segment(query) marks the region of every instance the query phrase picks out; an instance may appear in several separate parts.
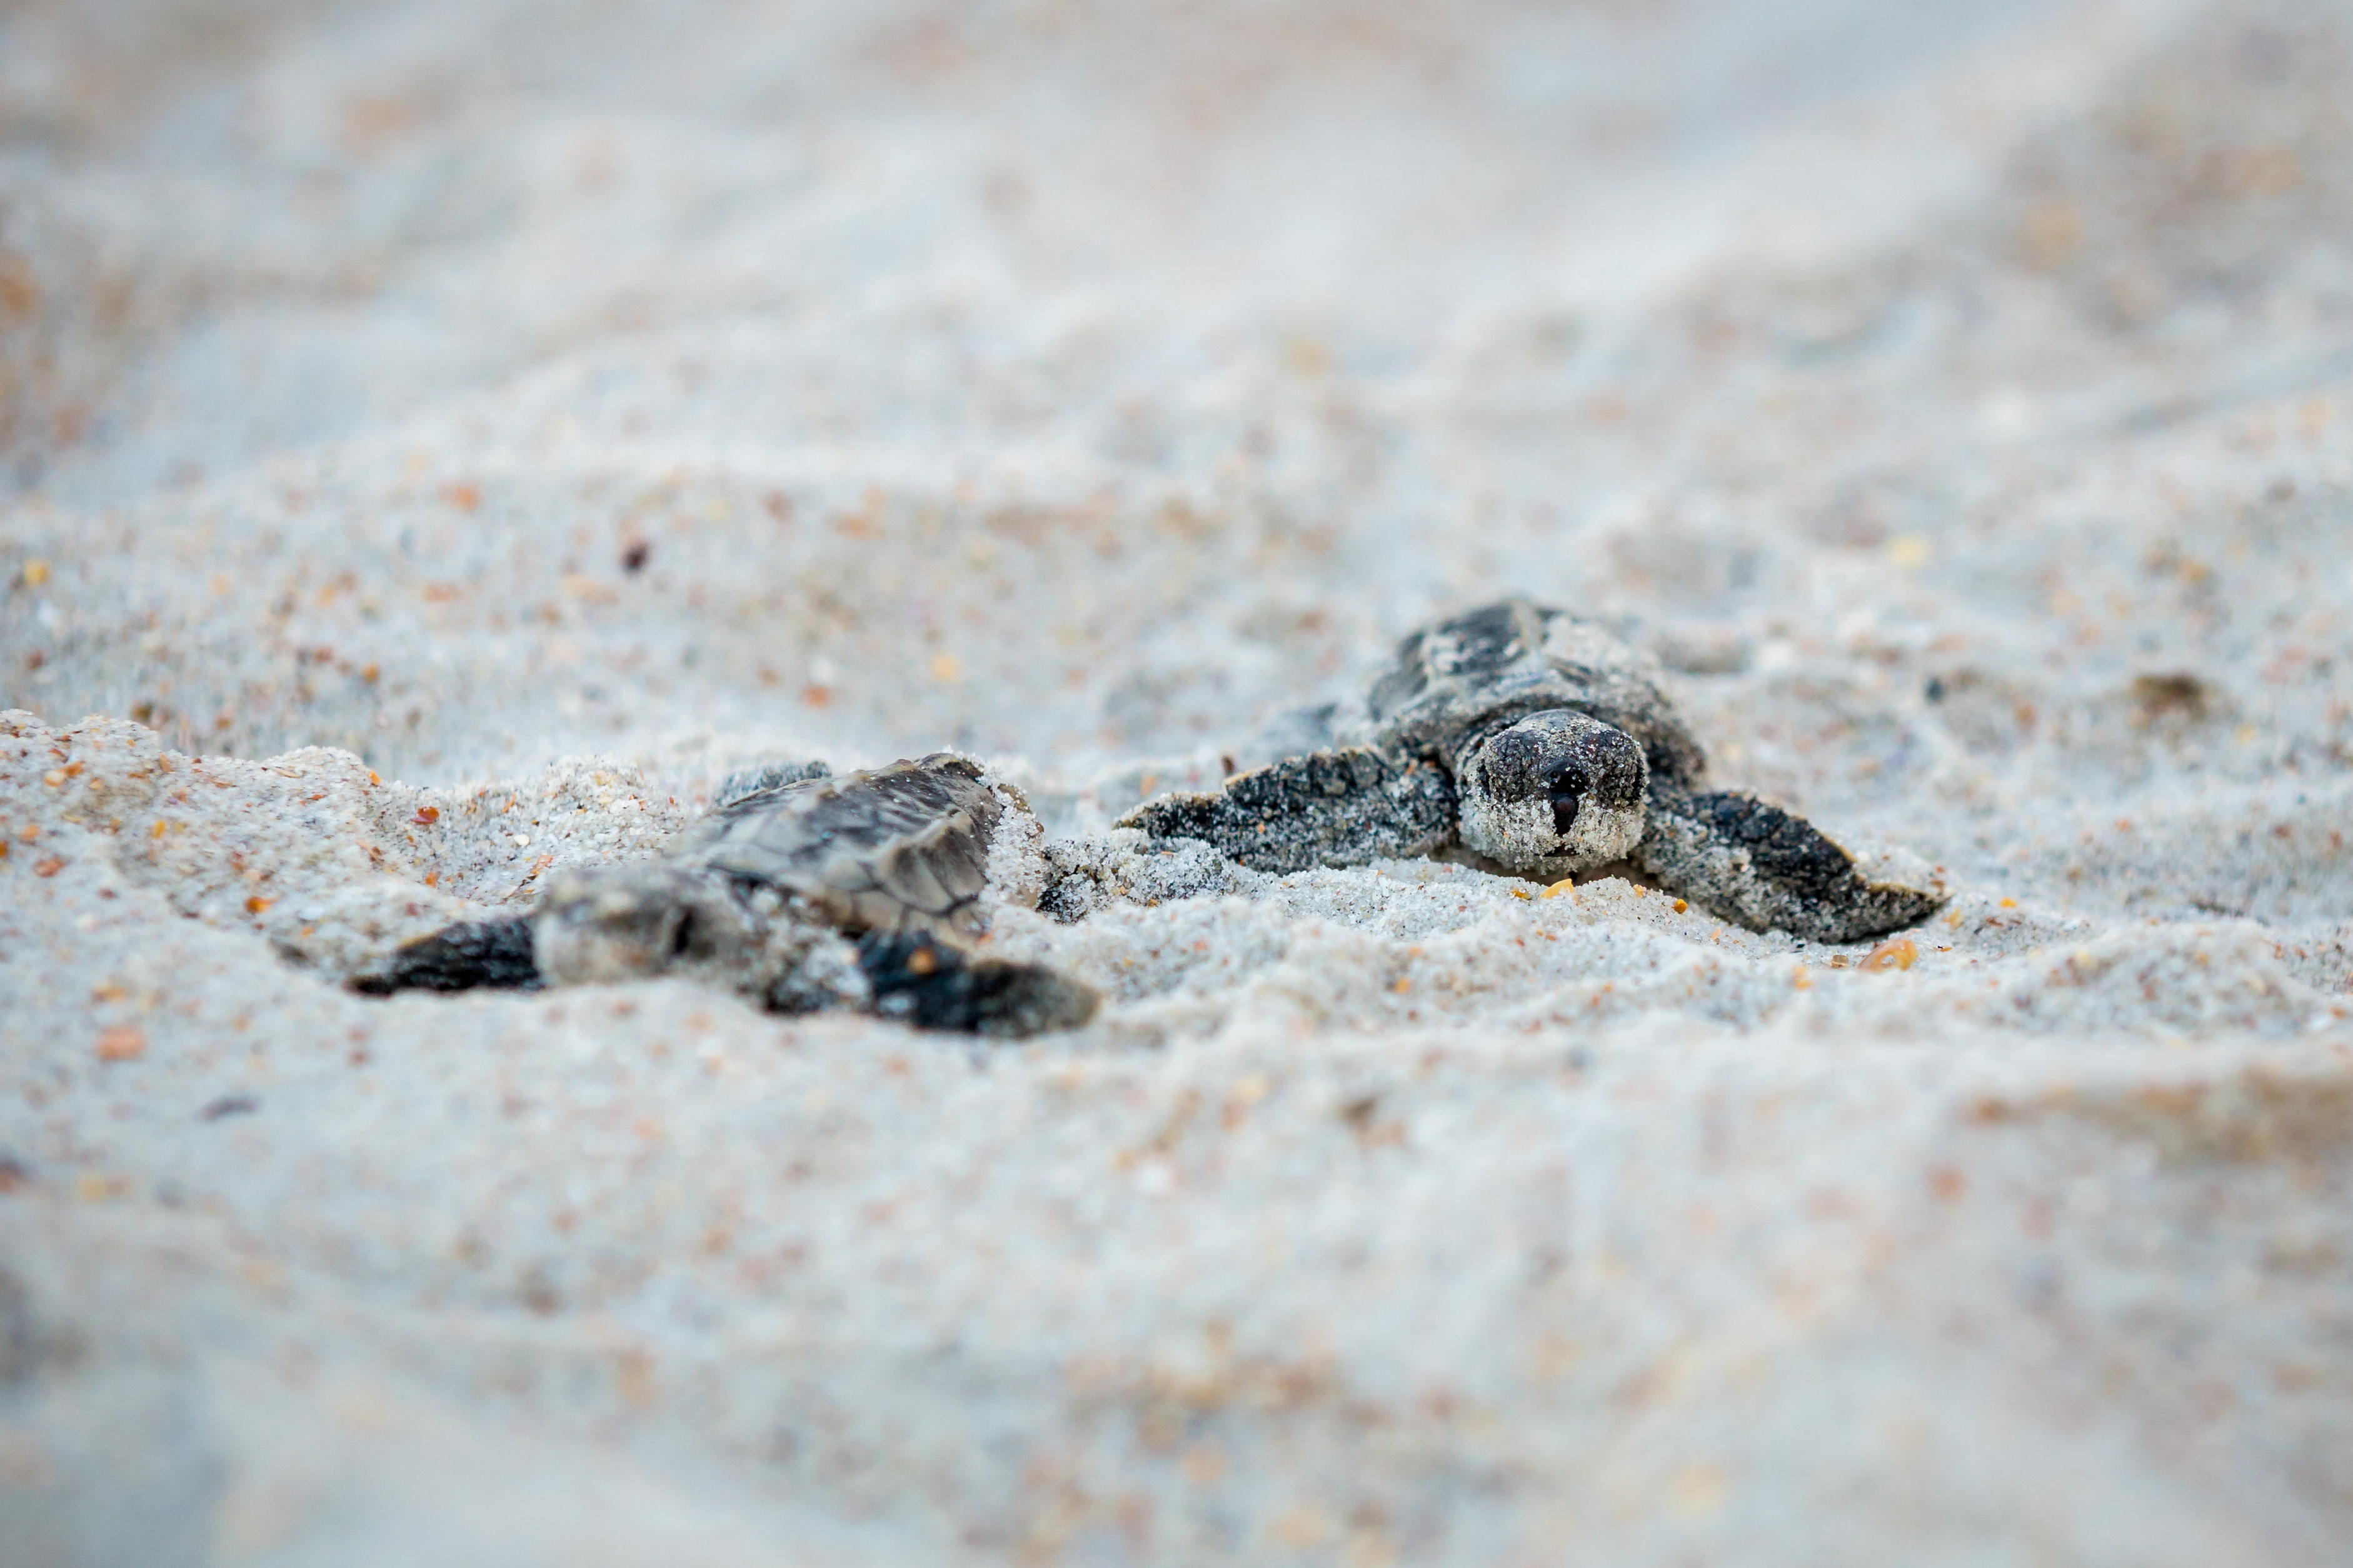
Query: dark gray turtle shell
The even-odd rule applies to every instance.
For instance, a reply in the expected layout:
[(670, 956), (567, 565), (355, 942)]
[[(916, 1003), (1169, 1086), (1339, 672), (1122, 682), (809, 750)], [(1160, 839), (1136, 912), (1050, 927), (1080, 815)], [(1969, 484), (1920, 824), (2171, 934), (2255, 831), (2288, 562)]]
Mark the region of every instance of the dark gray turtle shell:
[(1376, 682), (1367, 700), (1372, 743), (1396, 754), (1436, 756), (1451, 772), (1470, 743), (1533, 712), (1569, 709), (1627, 732), (1643, 747), (1653, 784), (1683, 789), (1698, 787), (1704, 771), (1704, 756), (1660, 689), (1656, 664), (1598, 624), (1514, 598), (1492, 604), (1414, 633), (1400, 642), (1394, 663)]
[(986, 926), (978, 900), (987, 879), (990, 844), (1004, 809), (976, 763), (952, 753), (937, 753), (872, 771), (781, 784), (727, 801), (675, 839), (670, 851), (678, 861), (796, 894), (847, 932), (923, 932), (961, 946), (969, 943)]

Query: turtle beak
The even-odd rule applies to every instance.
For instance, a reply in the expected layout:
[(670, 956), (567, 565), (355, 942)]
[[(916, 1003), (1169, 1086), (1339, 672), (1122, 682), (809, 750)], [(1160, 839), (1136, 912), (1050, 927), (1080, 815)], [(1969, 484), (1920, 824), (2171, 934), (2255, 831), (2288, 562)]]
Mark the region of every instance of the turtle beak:
[(1649, 767), (1641, 745), (1623, 731), (1566, 709), (1528, 715), (1474, 746), (1457, 768), (1463, 840), (1467, 846), (1515, 869), (1561, 874), (1589, 868), (1628, 854), (1641, 837)]

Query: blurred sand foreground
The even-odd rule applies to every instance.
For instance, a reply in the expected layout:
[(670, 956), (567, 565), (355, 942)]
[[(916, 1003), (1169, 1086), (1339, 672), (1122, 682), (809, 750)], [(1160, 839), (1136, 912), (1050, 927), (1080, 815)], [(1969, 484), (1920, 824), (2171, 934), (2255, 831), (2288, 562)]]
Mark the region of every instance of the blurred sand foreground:
[[(2328, 1564), (2353, 1528), (2353, 10), (2327, 5), (1769, 4), (222, 4), (20, 2), (0, 16), (0, 1563), (35, 1565), (1023, 1563)], [(685, 984), (370, 1002), (335, 984), (364, 954), (470, 907), (522, 907), (550, 868), (649, 852), (737, 759), (777, 752), (861, 765), (949, 744), (993, 758), (1065, 835), (1223, 766), (1278, 711), (1350, 692), (1415, 621), (1508, 590), (1621, 618), (1665, 658), (1722, 777), (1942, 865), (1957, 894), (1902, 968), (1734, 930), (1611, 879), (1551, 900), (1465, 867), (1410, 861), (1156, 901), (1147, 878), (1076, 926), (1010, 910), (992, 941), (1083, 973), (1115, 999), (1087, 1033), (996, 1049), (843, 1017), (781, 1021)]]

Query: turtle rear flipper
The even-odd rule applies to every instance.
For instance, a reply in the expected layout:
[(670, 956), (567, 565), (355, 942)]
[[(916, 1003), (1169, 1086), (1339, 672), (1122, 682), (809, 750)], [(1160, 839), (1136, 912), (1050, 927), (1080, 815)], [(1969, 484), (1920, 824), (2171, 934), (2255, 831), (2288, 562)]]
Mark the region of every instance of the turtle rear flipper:
[(974, 958), (922, 932), (871, 932), (859, 943), (859, 963), (866, 977), (876, 1014), (925, 1029), (1017, 1037), (1082, 1026), (1093, 1016), (1101, 999), (1093, 988), (1038, 965)]
[(1673, 793), (1654, 790), (1649, 802), (1647, 832), (1631, 858), (1662, 887), (1735, 923), (1759, 931), (1777, 928), (1803, 938), (1828, 942), (1859, 942), (1916, 923), (1945, 904), (1942, 891), (1865, 879), (1851, 855), (1804, 820), (1740, 792)]
[(1436, 763), (1400, 763), (1374, 748), (1356, 747), (1296, 756), (1231, 777), (1217, 794), (1175, 794), (1146, 802), (1120, 820), (1118, 826), (1140, 828), (1155, 837), (1185, 837), (1206, 841), (1237, 862), (1256, 870), (1281, 873), (1428, 854), (1451, 843), (1456, 834), (1457, 799), (1453, 784)]
[(537, 988), (544, 983), (535, 962), (533, 921), (527, 915), (489, 921), (459, 922), (397, 948), (381, 971), (353, 977), (351, 987), (365, 994), (385, 995), (406, 989), (452, 992), (479, 988)]

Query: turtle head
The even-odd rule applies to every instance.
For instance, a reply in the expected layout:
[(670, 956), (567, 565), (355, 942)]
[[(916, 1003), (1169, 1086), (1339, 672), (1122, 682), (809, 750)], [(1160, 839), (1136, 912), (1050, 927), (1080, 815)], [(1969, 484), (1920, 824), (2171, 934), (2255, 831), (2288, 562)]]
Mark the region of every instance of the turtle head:
[(641, 979), (714, 963), (725, 964), (759, 946), (758, 927), (723, 877), (671, 863), (648, 862), (561, 875), (553, 879), (533, 919), (534, 959), (541, 973), (552, 984), (609, 984)]
[(1567, 875), (1619, 858), (1630, 852), (1644, 834), (1648, 764), (1641, 746), (1628, 733), (1570, 710), (1550, 710), (1529, 715), (1473, 742), (1457, 759), (1456, 773), (1461, 839), (1465, 846), (1515, 870)]

